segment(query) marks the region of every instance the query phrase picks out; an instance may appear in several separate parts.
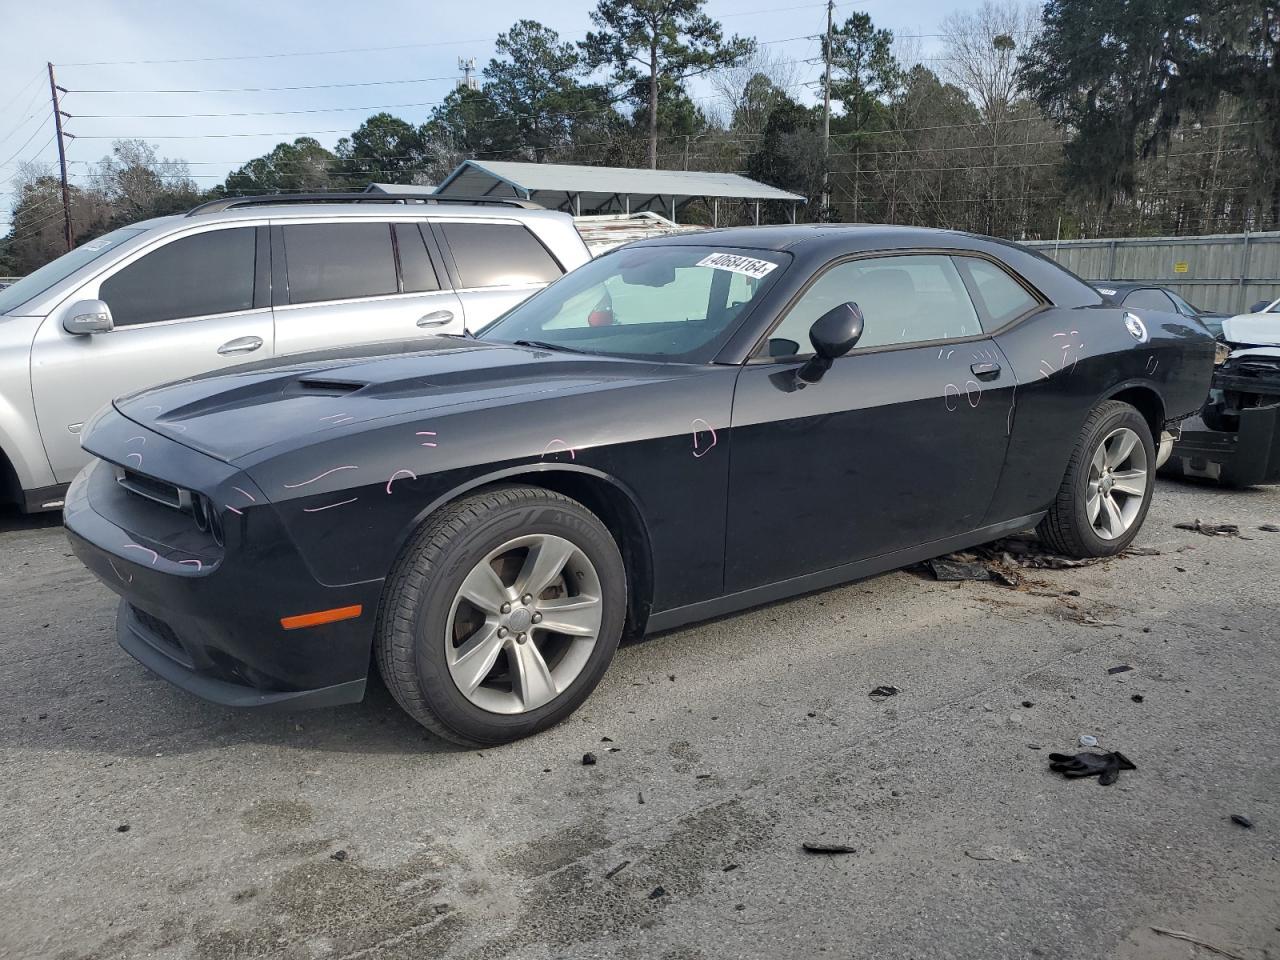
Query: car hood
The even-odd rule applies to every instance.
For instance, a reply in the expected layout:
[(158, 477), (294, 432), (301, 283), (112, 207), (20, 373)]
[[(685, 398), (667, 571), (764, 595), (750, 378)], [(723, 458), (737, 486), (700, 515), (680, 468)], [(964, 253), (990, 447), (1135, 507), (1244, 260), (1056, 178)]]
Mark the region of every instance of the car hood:
[(1223, 337), (1228, 343), (1240, 345), (1280, 346), (1280, 314), (1245, 314), (1231, 317), (1223, 321)]
[(654, 362), (592, 356), (472, 340), (437, 338), (415, 342), (411, 353), (396, 345), (384, 346), (368, 357), (370, 350), (346, 351), (344, 358), (325, 354), (284, 358), (157, 387), (116, 401), (115, 408), (124, 416), (182, 444), (228, 463), (280, 443), (301, 442), (378, 419), (453, 412), (460, 407), (524, 401), (596, 389), (602, 384), (660, 377), (663, 366)]

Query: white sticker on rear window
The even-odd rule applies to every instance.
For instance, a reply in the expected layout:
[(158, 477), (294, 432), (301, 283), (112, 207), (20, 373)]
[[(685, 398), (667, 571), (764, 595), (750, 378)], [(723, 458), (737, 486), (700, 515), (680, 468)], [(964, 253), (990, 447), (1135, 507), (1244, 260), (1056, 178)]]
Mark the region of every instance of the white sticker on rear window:
[(698, 262), (696, 266), (706, 266), (745, 275), (757, 279), (763, 278), (779, 265), (768, 261), (727, 253), (715, 253), (709, 255)]

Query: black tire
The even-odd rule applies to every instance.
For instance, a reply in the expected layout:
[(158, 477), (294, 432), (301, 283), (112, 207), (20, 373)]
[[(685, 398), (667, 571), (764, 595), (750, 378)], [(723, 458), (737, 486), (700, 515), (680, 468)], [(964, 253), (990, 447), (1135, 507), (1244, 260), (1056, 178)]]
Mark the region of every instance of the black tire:
[[(1055, 500), (1037, 528), (1037, 535), (1044, 544), (1058, 553), (1077, 558), (1092, 558), (1116, 555), (1126, 549), (1140, 530), (1151, 502), (1155, 476), (1156, 451), (1149, 424), (1134, 406), (1118, 401), (1105, 401), (1091, 412), (1082, 429)], [(1124, 533), (1113, 539), (1105, 539), (1096, 533), (1087, 515), (1086, 496), (1090, 462), (1098, 447), (1110, 433), (1120, 427), (1128, 427), (1137, 435), (1145, 450), (1148, 475), (1146, 492), (1134, 521)]]
[[(458, 500), (431, 516), (415, 533), (396, 560), (384, 590), (377, 621), (374, 645), (378, 669), (394, 698), (409, 715), (438, 736), (465, 746), (484, 746), (513, 741), (548, 728), (570, 715), (597, 685), (611, 661), (623, 630), (627, 604), (627, 578), (621, 554), (609, 531), (596, 516), (575, 500), (543, 488), (505, 485), (490, 487)], [(453, 682), (444, 650), (451, 604), (465, 577), (486, 555), (516, 537), (539, 533), (567, 538), (587, 556), (599, 577), (603, 601), (601, 629), (585, 666), (564, 691), (542, 706), (521, 714), (495, 714), (472, 703)]]

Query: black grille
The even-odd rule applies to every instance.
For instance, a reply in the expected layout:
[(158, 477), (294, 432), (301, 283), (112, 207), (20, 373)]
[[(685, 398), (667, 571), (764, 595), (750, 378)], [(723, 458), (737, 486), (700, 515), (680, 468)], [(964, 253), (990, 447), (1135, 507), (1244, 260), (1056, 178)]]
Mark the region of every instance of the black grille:
[(130, 605), (130, 609), (134, 618), (146, 634), (145, 639), (152, 642), (152, 646), (161, 645), (165, 648), (164, 652), (190, 666), (190, 659), (171, 627), (163, 621), (134, 606)]
[(182, 490), (175, 485), (141, 474), (127, 468), (116, 466), (116, 478), (119, 485), (130, 492), (174, 509), (185, 509), (189, 499)]

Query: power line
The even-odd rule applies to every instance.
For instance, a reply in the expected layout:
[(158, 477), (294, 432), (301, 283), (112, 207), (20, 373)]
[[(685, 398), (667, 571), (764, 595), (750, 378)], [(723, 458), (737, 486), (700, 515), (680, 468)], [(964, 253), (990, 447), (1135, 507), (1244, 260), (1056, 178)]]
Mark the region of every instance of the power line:
[(455, 81), (458, 77), (451, 75), (442, 77), (432, 77), (300, 85), (265, 87), (183, 88), (94, 88), (74, 89), (68, 92), (83, 94), (164, 94), (245, 93), (281, 92), (349, 88), (360, 88), (378, 86), (419, 84), (432, 82)]

